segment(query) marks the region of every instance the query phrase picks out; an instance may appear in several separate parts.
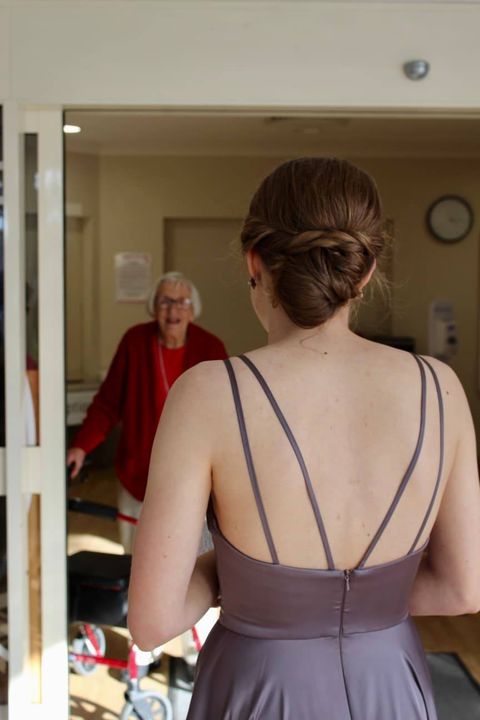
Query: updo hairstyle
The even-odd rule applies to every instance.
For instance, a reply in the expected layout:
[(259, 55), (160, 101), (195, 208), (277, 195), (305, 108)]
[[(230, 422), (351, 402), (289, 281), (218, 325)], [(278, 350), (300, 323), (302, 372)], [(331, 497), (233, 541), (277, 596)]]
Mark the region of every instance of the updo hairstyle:
[(299, 327), (310, 328), (320, 325), (332, 317), (339, 308), (359, 295), (359, 285), (383, 250), (385, 242), (385, 235), (381, 204), (375, 182), (368, 174), (345, 160), (335, 158), (305, 157), (283, 163), (264, 179), (253, 198), (241, 232), (242, 252), (252, 250), (257, 253), (271, 276), (271, 300), (274, 305), (280, 303), (291, 320)]

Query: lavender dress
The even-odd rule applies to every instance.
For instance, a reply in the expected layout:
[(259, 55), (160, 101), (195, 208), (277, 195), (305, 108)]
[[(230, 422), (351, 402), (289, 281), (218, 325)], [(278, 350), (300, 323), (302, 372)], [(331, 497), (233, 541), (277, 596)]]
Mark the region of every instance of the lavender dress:
[[(417, 444), (410, 464), (382, 523), (356, 568), (349, 570), (336, 569), (317, 502), (302, 455), (288, 425), (263, 377), (248, 358), (240, 356), (258, 380), (269, 400), (299, 462), (328, 561), (328, 569), (301, 569), (280, 564), (268, 523), (257, 482), (235, 375), (230, 362), (226, 360), (250, 479), (272, 559), (271, 563), (253, 559), (236, 549), (222, 534), (210, 503), (209, 521), (216, 551), (221, 594), (221, 615), (199, 656), (196, 680), (188, 720), (437, 720), (430, 677), (423, 648), (408, 610), (411, 590), (425, 546), (415, 549), (429, 516), (438, 490), (443, 466), (444, 420), (441, 391), (435, 372), (426, 360), (415, 356), (421, 375), (421, 418)], [(432, 373), (438, 397), (440, 420), (440, 459), (435, 489), (423, 521), (407, 555), (391, 562), (364, 567), (399, 502), (419, 457), (425, 432), (426, 396), (426, 373), (423, 362)]]

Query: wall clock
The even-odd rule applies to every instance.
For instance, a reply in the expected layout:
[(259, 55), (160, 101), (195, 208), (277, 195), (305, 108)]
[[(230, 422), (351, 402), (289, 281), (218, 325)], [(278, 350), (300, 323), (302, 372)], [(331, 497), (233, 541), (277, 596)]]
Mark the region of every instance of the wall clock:
[(459, 196), (453, 195), (446, 195), (439, 198), (432, 203), (428, 209), (427, 214), (427, 225), (430, 232), (437, 240), (448, 243), (454, 243), (460, 241), (468, 235), (473, 225), (473, 212), (471, 207), (465, 199)]

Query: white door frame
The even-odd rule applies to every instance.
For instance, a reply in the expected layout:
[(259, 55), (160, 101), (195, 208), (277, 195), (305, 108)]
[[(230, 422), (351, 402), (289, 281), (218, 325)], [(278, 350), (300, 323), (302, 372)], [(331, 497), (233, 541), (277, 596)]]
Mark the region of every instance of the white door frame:
[[(3, 103), (5, 237), (4, 248), (6, 408), (6, 439), (3, 492), (7, 494), (7, 527), (9, 670), (8, 719), (42, 718), (68, 719), (67, 589), (66, 548), (64, 328), (63, 203), (63, 157), (62, 108), (28, 111), (12, 100)], [(38, 283), (40, 402), (40, 437), (38, 447), (26, 447), (24, 414), (26, 339), (25, 293), (24, 182), (23, 141), (26, 132), (36, 134), (38, 138)], [(41, 621), (42, 631), (41, 702), (32, 703), (32, 685), (28, 665), (29, 642), (28, 585), (28, 507), (31, 492), (40, 494)]]

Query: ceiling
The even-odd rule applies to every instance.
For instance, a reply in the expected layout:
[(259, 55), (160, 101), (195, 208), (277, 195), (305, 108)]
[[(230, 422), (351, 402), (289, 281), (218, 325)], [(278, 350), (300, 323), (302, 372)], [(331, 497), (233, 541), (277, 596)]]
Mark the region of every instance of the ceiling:
[(261, 116), (253, 114), (235, 115), (231, 114), (122, 111), (69, 111), (66, 115), (66, 122), (80, 125), (82, 132), (76, 135), (66, 135), (66, 151), (104, 155), (216, 156), (287, 156), (293, 154), (333, 154), (351, 157), (480, 157), (480, 117), (403, 117), (359, 116), (277, 115)]

